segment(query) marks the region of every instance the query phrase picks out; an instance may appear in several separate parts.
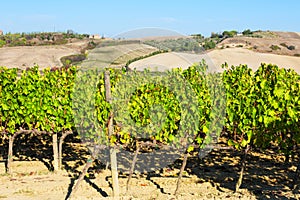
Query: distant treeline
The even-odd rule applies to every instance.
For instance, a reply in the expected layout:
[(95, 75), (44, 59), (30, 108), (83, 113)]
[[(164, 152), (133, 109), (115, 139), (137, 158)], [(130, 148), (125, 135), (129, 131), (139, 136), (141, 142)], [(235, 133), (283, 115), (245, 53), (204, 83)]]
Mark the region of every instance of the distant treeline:
[(71, 30), (66, 31), (68, 32), (43, 32), (39, 33), (35, 32), (31, 33), (9, 33), (2, 35), (0, 35), (0, 47), (6, 46), (10, 47), (15, 46), (28, 46), (47, 45), (55, 45), (64, 44), (68, 43), (69, 40), (74, 38), (77, 39), (85, 39), (89, 38), (90, 34), (80, 34), (76, 33)]

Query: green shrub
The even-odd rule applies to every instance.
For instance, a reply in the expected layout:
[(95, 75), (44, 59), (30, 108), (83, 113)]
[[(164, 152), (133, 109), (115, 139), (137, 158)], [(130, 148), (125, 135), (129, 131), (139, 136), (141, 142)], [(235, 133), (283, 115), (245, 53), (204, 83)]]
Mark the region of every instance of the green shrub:
[(216, 43), (212, 40), (208, 40), (210, 41), (206, 41), (203, 46), (203, 47), (205, 50), (212, 49), (216, 47)]
[(233, 30), (231, 31), (225, 31), (222, 33), (223, 37), (233, 37), (237, 35), (237, 31)]
[(288, 45), (285, 43), (280, 43), (281, 46), (288, 48)]
[(271, 45), (270, 48), (275, 51), (278, 50), (282, 49), (278, 46), (276, 45)]
[(291, 45), (287, 47), (289, 50), (295, 50), (295, 46)]
[(4, 46), (6, 43), (4, 40), (0, 40), (0, 48)]
[(254, 33), (249, 29), (247, 29), (243, 31), (242, 34), (247, 36), (248, 35), (252, 35)]
[(281, 46), (285, 47), (290, 50), (295, 50), (295, 46), (293, 45), (288, 46), (286, 43), (280, 43)]
[(86, 59), (86, 55), (84, 54), (77, 54), (73, 55), (65, 56), (61, 58), (61, 61), (64, 67), (65, 66), (75, 65), (82, 61)]

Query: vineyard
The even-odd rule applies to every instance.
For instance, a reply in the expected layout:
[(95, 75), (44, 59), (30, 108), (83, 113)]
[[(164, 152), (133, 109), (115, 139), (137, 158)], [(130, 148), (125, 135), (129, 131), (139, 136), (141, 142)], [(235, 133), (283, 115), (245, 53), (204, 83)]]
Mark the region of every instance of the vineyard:
[[(77, 185), (85, 177), (92, 162), (97, 159), (101, 161), (101, 150), (110, 149), (110, 156), (113, 196), (119, 196), (118, 181), (118, 164), (119, 160), (117, 151), (121, 150), (132, 153), (129, 169), (125, 170), (128, 174), (126, 189), (130, 190), (130, 182), (135, 171), (139, 167), (139, 154), (145, 154), (166, 148), (176, 148), (183, 159), (180, 163), (178, 178), (173, 189), (173, 193), (180, 194), (180, 182), (184, 174), (185, 167), (190, 164), (189, 158), (198, 157), (198, 152), (221, 148), (228, 149), (232, 148), (243, 155), (240, 164), (240, 171), (237, 177), (235, 191), (238, 192), (243, 185), (243, 175), (247, 169), (246, 161), (252, 157), (251, 153), (272, 151), (279, 155), (284, 155), (286, 163), (299, 162), (298, 148), (300, 141), (299, 117), (300, 113), (300, 76), (294, 70), (281, 68), (271, 64), (261, 64), (257, 71), (253, 71), (245, 65), (231, 66), (224, 64), (222, 73), (207, 73), (207, 66), (204, 61), (184, 70), (174, 69), (165, 73), (127, 71), (123, 69), (92, 69), (86, 70), (74, 66), (66, 68), (51, 68), (40, 70), (37, 66), (23, 70), (0, 67), (0, 117), (1, 145), (8, 148), (1, 156), (5, 159), (7, 173), (12, 174), (14, 170), (12, 166), (16, 154), (14, 142), (16, 138), (25, 135), (45, 135), (52, 138), (53, 166), (54, 171), (64, 170), (64, 141), (68, 136), (74, 138), (78, 137), (87, 144), (91, 152), (91, 156), (78, 178)], [(298, 194), (298, 181), (300, 164), (298, 165), (289, 184), (290, 190)], [(76, 197), (77, 184), (66, 198)], [(219, 137), (226, 142), (222, 147), (218, 144)]]

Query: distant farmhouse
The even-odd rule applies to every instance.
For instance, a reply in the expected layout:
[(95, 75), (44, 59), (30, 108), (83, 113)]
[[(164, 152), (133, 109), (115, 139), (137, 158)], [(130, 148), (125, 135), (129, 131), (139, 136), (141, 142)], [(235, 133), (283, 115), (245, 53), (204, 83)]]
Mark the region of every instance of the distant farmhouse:
[(1, 29), (0, 31), (0, 35), (3, 35), (3, 31)]
[(89, 38), (92, 39), (101, 39), (101, 38), (99, 34), (92, 34), (94, 35), (90, 35)]
[(55, 33), (57, 34), (53, 34), (53, 39), (54, 41), (63, 40), (64, 38), (63, 34), (59, 33)]

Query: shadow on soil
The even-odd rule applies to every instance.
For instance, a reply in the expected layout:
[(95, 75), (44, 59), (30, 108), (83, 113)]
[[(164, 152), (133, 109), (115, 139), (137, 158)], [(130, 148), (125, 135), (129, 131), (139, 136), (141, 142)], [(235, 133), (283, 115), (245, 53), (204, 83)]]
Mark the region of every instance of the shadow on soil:
[[(54, 169), (52, 164), (53, 156), (52, 137), (48, 135), (44, 135), (34, 136), (27, 134), (16, 137), (13, 148), (14, 156), (14, 161), (19, 161), (23, 162), (32, 161), (40, 161), (46, 166), (49, 171), (53, 171)], [(63, 146), (63, 156), (62, 165), (65, 170), (69, 173), (70, 179), (70, 183), (68, 188), (68, 192), (66, 198), (68, 198), (77, 179), (81, 172), (76, 169), (85, 164), (87, 158), (89, 154), (89, 150), (81, 144), (80, 140), (76, 139), (73, 135), (68, 135), (65, 139)], [(97, 160), (95, 160), (93, 166), (88, 170), (89, 178), (85, 177), (84, 180), (92, 187), (104, 197), (109, 195), (94, 183), (90, 180), (95, 178), (95, 173), (99, 173), (106, 167)], [(6, 162), (7, 158), (8, 141), (4, 141), (0, 140), (0, 158), (2, 158), (0, 162)], [(69, 165), (70, 162), (73, 165)], [(26, 173), (31, 173), (29, 172), (23, 172)]]
[[(52, 163), (53, 159), (52, 148), (52, 140), (51, 136), (47, 135), (45, 135), (33, 136), (29, 134), (23, 134), (25, 135), (21, 135), (17, 136), (14, 142), (13, 149), (14, 161), (25, 161), (23, 162), (30, 161), (39, 161), (43, 163), (47, 168), (50, 172), (54, 170)], [(3, 151), (1, 150), (1, 154), (3, 152), (2, 157), (6, 160), (7, 160), (8, 145), (8, 141), (5, 141), (3, 145)], [(23, 172), (26, 173), (28, 172)]]
[[(75, 185), (78, 178), (81, 173), (77, 168), (86, 164), (87, 158), (89, 154), (89, 152), (87, 148), (83, 147), (80, 141), (81, 140), (74, 140), (73, 135), (72, 137), (71, 135), (66, 138), (65, 143), (63, 147), (63, 158), (62, 163), (63, 167), (69, 174), (71, 178), (70, 179), (70, 183), (68, 188), (68, 192), (65, 199), (68, 199), (71, 194), (72, 190), (72, 189)], [(93, 165), (88, 170), (89, 177), (88, 179), (85, 175), (84, 179), (88, 184), (104, 197), (108, 197), (108, 194), (91, 181), (91, 179), (95, 179), (95, 175), (96, 173), (100, 173), (105, 167), (101, 162), (100, 164), (99, 160), (94, 160)], [(69, 164), (72, 163), (72, 165)]]
[[(286, 197), (286, 192), (291, 192), (291, 188), (293, 187), (293, 179), (295, 175), (295, 170), (293, 170), (292, 166), (298, 166), (295, 162), (285, 164), (277, 153), (270, 152), (260, 153), (258, 151), (254, 151), (247, 156), (246, 169), (241, 187), (241, 189), (246, 189), (256, 196), (257, 199), (296, 199), (290, 196)], [(210, 152), (205, 158), (201, 159), (197, 157), (191, 157), (188, 161), (186, 169), (190, 174), (195, 174), (200, 179), (211, 182), (214, 186), (218, 182), (218, 189), (223, 192), (221, 188), (226, 188), (234, 191), (236, 182), (237, 182), (240, 171), (240, 162), (243, 156), (243, 153), (232, 150), (219, 150)], [(298, 190), (293, 192), (299, 192)]]
[[(247, 156), (247, 162), (241, 189), (246, 189), (252, 193), (256, 198), (261, 200), (266, 199), (295, 199), (294, 197), (286, 196), (286, 193), (291, 191), (293, 184), (293, 179), (295, 175), (295, 168), (297, 165), (298, 158), (287, 164), (283, 161), (282, 156), (278, 156), (278, 154), (271, 151), (262, 153), (254, 150)], [(186, 171), (190, 174), (196, 175), (199, 179), (199, 184), (202, 181), (210, 182), (217, 187), (220, 192), (226, 192), (221, 188), (225, 188), (233, 192), (240, 172), (240, 162), (244, 153), (233, 150), (214, 150), (201, 160), (196, 156), (189, 158), (186, 168)], [(14, 147), (15, 155), (19, 161), (38, 160), (42, 162), (51, 172), (53, 169), (52, 163), (53, 158), (52, 151), (52, 141), (51, 137), (46, 135), (40, 136), (29, 136), (26, 135), (16, 139)], [(68, 197), (81, 171), (77, 170), (79, 166), (85, 165), (89, 153), (86, 147), (81, 144), (80, 141), (75, 139), (73, 135), (68, 135), (63, 146), (63, 168), (69, 173), (70, 181), (66, 198)], [(95, 160), (93, 165), (89, 170), (89, 178), (85, 177), (84, 180), (104, 197), (109, 195), (90, 180), (96, 177), (95, 176), (96, 173), (100, 173), (105, 167), (100, 161)], [(163, 193), (165, 193), (163, 184), (162, 186), (152, 180), (151, 177), (159, 177), (159, 174), (151, 173), (147, 173), (145, 179), (151, 182)], [(6, 142), (2, 142), (0, 146), (1, 157), (5, 159), (7, 152), (7, 145), (2, 145)], [(170, 168), (175, 168), (179, 169), (181, 165), (182, 160), (176, 160)], [(299, 187), (296, 187), (295, 193), (299, 194)]]

